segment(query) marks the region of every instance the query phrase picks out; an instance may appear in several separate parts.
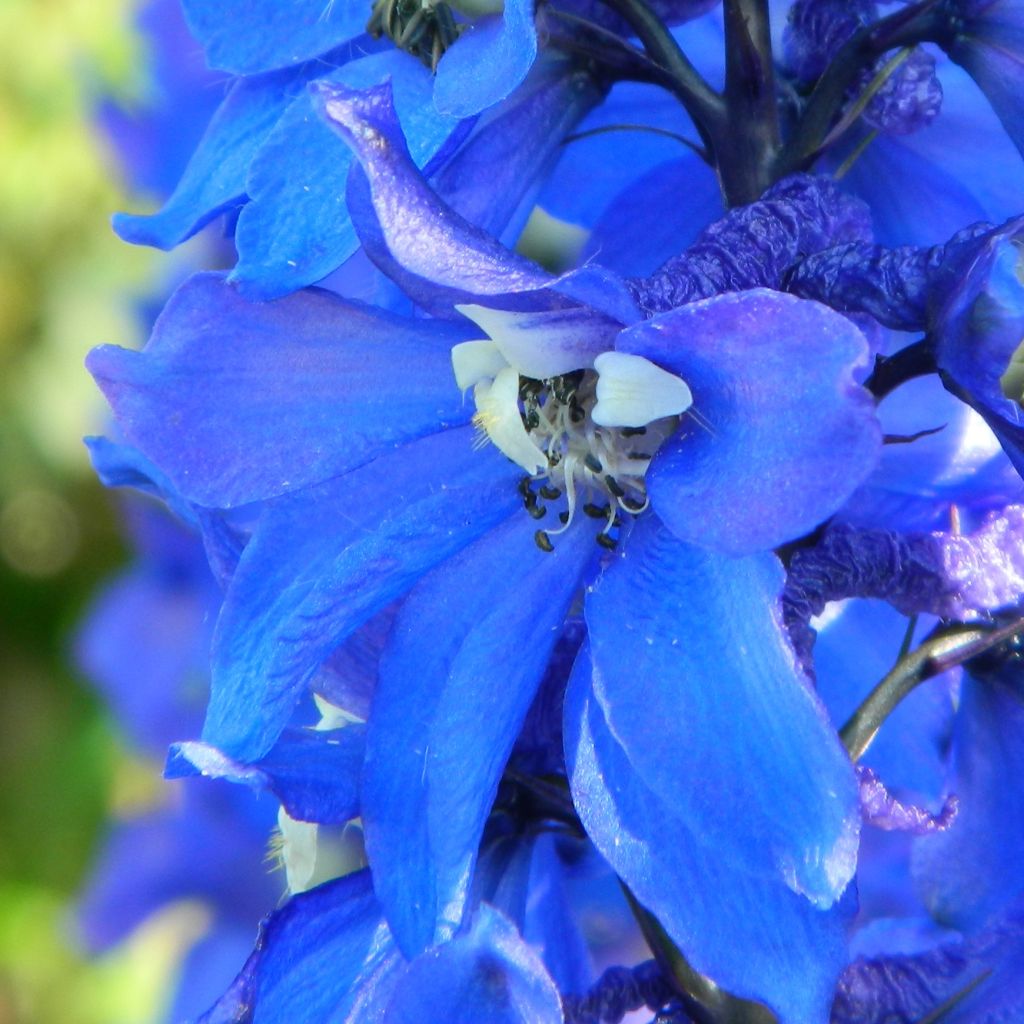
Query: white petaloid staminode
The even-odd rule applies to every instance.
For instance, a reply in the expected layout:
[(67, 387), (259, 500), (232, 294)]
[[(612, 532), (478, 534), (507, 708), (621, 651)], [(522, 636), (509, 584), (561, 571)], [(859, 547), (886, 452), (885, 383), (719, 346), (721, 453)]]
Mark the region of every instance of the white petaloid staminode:
[(595, 359), (594, 367), (598, 374), (596, 389), (597, 401), (592, 411), (594, 423), (609, 427), (640, 427), (662, 418), (681, 414), (692, 406), (692, 394), (687, 384), (679, 377), (659, 367), (642, 357), (618, 352), (604, 352)]
[[(477, 411), (474, 421), (481, 434), (541, 485), (539, 495), (547, 501), (566, 496), (561, 528), (538, 532), (538, 544), (569, 527), (581, 491), (596, 495), (606, 506), (586, 505), (587, 512), (607, 517), (606, 535), (620, 510), (635, 514), (648, 507), (644, 479), (653, 452), (675, 430), (679, 416), (692, 406), (691, 390), (682, 379), (642, 357), (611, 351), (620, 325), (588, 310), (578, 309), (522, 313), (462, 305), (458, 309), (488, 332), (489, 338), (456, 344), (451, 353), (456, 382), (463, 391), (473, 388)], [(545, 513), (527, 482), (523, 492), (527, 508), (538, 519)]]

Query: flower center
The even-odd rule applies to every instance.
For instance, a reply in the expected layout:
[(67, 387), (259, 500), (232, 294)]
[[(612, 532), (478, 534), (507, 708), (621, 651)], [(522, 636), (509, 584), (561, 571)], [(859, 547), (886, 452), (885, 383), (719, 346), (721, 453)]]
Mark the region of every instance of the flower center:
[[(670, 415), (641, 426), (608, 426), (594, 420), (600, 398), (600, 375), (592, 370), (578, 370), (543, 381), (525, 377), (508, 368), (505, 372), (514, 375), (516, 424), (507, 424), (509, 408), (500, 379), (476, 385), (477, 412), (473, 420), (485, 440), (491, 440), (528, 471), (518, 486), (526, 509), (533, 518), (558, 520), (558, 527), (536, 530), (535, 541), (545, 551), (553, 550), (552, 538), (568, 529), (579, 509), (589, 517), (605, 521), (596, 542), (610, 549), (616, 546), (622, 514), (637, 516), (649, 508), (645, 477), (651, 458), (663, 441), (678, 428), (679, 415)], [(510, 451), (508, 434), (519, 433), (519, 444)]]
[(456, 23), (449, 5), (442, 0), (375, 0), (366, 30), (374, 39), (386, 35), (399, 48), (413, 55), (434, 72), (442, 56), (460, 34), (461, 26)]

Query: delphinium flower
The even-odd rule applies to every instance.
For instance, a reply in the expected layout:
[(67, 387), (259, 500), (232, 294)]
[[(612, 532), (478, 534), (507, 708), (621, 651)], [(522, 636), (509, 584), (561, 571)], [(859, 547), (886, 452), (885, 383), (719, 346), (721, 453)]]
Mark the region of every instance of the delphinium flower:
[[(213, 774), (277, 793), (291, 818), (314, 824), (361, 817), (370, 867), (296, 896), (268, 921), (253, 956), (207, 1020), (584, 1020), (645, 1005), (673, 1019), (826, 1021), (845, 965), (861, 821), (945, 842), (963, 818), (977, 837), (991, 814), (966, 783), (962, 804), (923, 809), (889, 791), (884, 769), (854, 768), (869, 740), (870, 698), (838, 735), (814, 689), (808, 590), (797, 609), (799, 573), (821, 564), (821, 603), (870, 596), (944, 621), (896, 677), (904, 683), (977, 658), (1014, 634), (1021, 582), (1010, 571), (998, 587), (986, 559), (963, 556), (961, 577), (894, 515), (887, 541), (856, 533), (889, 483), (875, 401), (896, 401), (910, 378), (937, 372), (956, 401), (980, 409), (1013, 461), (1012, 404), (996, 387), (1011, 356), (1017, 297), (1012, 273), (993, 272), (1016, 228), (969, 228), (938, 249), (880, 250), (861, 193), (878, 210), (881, 184), (851, 189), (809, 170), (855, 167), (871, 131), (914, 138), (944, 125), (933, 43), (959, 58), (960, 6), (919, 2), (880, 17), (875, 5), (796, 4), (790, 74), (774, 66), (765, 3), (724, 3), (724, 89), (707, 86), (666, 27), (705, 6), (543, 12), (573, 31), (557, 34), (523, 86), (512, 75), (498, 91), (481, 66), (478, 122), (437, 110), (445, 65), (487, 31), (482, 19), (455, 39), (436, 71), (388, 47), (330, 73), (300, 63), (326, 45), (307, 19), (286, 36), (254, 34), (244, 11), (237, 40), (216, 33), (232, 13), (194, 4), (193, 21), (209, 44), (258, 55), (260, 77), (240, 80), (171, 204), (152, 223), (168, 245), (215, 212), (248, 199), (235, 228), (241, 259), (232, 274), (193, 277), (169, 302), (144, 353), (98, 349), (90, 363), (125, 433), (199, 522), (226, 591), (212, 650), (213, 689), (202, 737), (175, 746), (168, 772)], [(579, 182), (604, 247), (560, 277), (508, 249), (564, 138), (612, 84), (635, 78), (666, 88), (681, 103), (728, 210), (718, 218), (706, 189), (693, 204), (700, 220), (663, 265), (623, 279), (601, 257), (646, 222), (618, 214), (622, 181)], [(658, 966), (589, 981), (563, 885), (576, 848), (595, 849), (621, 881)], [(892, 562), (870, 560), (888, 542), (899, 552), (923, 545), (935, 559), (908, 583)], [(310, 690), (357, 721), (304, 729)], [(935, 241), (928, 209), (887, 222), (887, 228)], [(922, 586), (943, 571), (965, 591), (944, 604)], [(986, 949), (987, 923), (972, 918), (967, 950)], [(648, 163), (627, 191), (642, 206)], [(925, 991), (927, 1010), (949, 995), (941, 984)], [(970, 701), (958, 713), (968, 733), (978, 714)], [(916, 436), (883, 438), (916, 453)], [(624, 45), (622, 17), (644, 46)], [(628, 160), (628, 141), (599, 150)], [(988, 490), (988, 511), (1013, 519)], [(1019, 538), (1002, 533), (1010, 563)], [(916, 347), (899, 333), (927, 332)]]

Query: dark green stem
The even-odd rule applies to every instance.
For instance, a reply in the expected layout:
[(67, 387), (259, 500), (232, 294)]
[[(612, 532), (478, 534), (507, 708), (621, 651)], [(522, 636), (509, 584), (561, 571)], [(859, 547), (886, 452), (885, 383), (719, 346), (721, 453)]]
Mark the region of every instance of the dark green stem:
[(655, 917), (641, 905), (625, 883), (619, 881), (628, 904), (648, 945), (661, 968), (673, 982), (691, 1016), (700, 1024), (775, 1024), (776, 1018), (767, 1008), (759, 1004), (731, 996), (691, 966)]
[(1022, 617), (996, 630), (963, 625), (951, 628), (921, 644), (917, 649), (899, 659), (894, 667), (876, 686), (838, 733), (852, 760), (856, 761), (866, 752), (882, 724), (900, 702), (919, 684), (983, 653), (1021, 632), (1024, 622)]
[(621, 16), (637, 35), (649, 57), (670, 76), (670, 88), (688, 112), (706, 148), (713, 152), (712, 139), (718, 135), (725, 120), (725, 105), (722, 97), (710, 87), (685, 55), (665, 25), (645, 0), (601, 0), (604, 4)]
[(767, 0), (725, 0), (726, 87), (727, 129), (716, 141), (719, 170), (723, 192), (729, 205), (745, 204), (756, 200), (770, 184), (779, 147), (779, 122)]
[(937, 371), (933, 342), (928, 336), (903, 348), (890, 357), (877, 357), (873, 371), (863, 385), (879, 400), (883, 398), (908, 381)]

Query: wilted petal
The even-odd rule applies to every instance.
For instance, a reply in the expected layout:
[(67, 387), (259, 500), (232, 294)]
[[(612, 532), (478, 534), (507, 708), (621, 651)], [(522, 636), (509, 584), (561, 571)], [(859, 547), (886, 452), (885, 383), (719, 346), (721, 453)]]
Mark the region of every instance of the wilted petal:
[(452, 211), (431, 190), (411, 160), (396, 117), (390, 85), (386, 84), (359, 92), (340, 86), (319, 85), (316, 94), (325, 117), (353, 149), (367, 174), (374, 210), (390, 254), (408, 271), (439, 286), (477, 295), (500, 294), (540, 288), (551, 278), (538, 267), (511, 252), (493, 238)]

